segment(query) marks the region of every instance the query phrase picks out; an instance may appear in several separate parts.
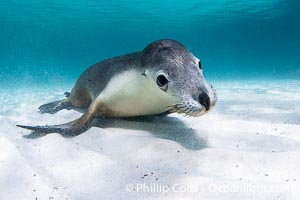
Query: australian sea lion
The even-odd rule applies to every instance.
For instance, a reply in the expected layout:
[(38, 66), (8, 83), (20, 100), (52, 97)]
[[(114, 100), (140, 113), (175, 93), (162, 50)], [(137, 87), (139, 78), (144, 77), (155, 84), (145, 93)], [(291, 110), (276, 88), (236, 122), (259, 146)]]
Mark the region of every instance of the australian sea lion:
[(203, 75), (203, 71), (200, 60), (191, 53), (188, 49), (178, 42), (173, 40), (166, 39), (156, 41), (150, 44), (142, 51), (129, 54), (105, 60), (93, 65), (81, 74), (75, 85), (72, 89), (71, 93), (66, 93), (66, 98), (61, 100), (46, 104), (39, 107), (41, 113), (55, 113), (62, 109), (77, 108), (82, 108), (87, 110), (80, 118), (68, 123), (59, 125), (31, 126), (18, 125), (16, 126), (44, 133), (56, 132), (64, 134), (78, 134), (87, 130), (94, 118), (101, 117), (107, 117), (114, 118), (164, 114), (168, 114), (173, 112), (182, 113), (192, 116), (199, 116), (207, 112), (215, 105), (216, 99), (215, 91), (212, 86), (208, 85)]

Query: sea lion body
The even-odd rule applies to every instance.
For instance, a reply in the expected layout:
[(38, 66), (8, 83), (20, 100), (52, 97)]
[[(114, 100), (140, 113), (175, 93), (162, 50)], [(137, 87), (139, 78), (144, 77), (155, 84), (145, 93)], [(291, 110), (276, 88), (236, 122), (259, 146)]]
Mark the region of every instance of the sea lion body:
[(175, 103), (174, 99), (167, 95), (162, 90), (157, 90), (157, 86), (146, 77), (141, 75), (145, 71), (143, 67), (139, 67), (141, 53), (135, 53), (109, 59), (98, 63), (88, 69), (80, 76), (72, 90), (69, 101), (76, 107), (86, 108), (94, 101), (99, 101), (105, 103), (107, 107), (111, 112), (105, 114), (110, 117), (127, 117), (159, 114), (167, 111), (168, 107), (162, 106), (166, 104), (171, 105)]
[(181, 44), (173, 40), (159, 40), (150, 44), (142, 51), (124, 55), (102, 61), (92, 66), (82, 73), (78, 79), (70, 94), (67, 94), (65, 99), (46, 104), (39, 107), (41, 113), (55, 113), (62, 109), (79, 108), (86, 109), (86, 112), (78, 119), (66, 124), (50, 126), (29, 126), (17, 125), (17, 126), (44, 133), (56, 132), (64, 134), (78, 134), (88, 129), (94, 118), (101, 117), (130, 117), (150, 115), (167, 114), (172, 112), (183, 113), (193, 116), (199, 116), (208, 112), (211, 107), (215, 105), (216, 99), (215, 90), (205, 81), (200, 60), (197, 58)]

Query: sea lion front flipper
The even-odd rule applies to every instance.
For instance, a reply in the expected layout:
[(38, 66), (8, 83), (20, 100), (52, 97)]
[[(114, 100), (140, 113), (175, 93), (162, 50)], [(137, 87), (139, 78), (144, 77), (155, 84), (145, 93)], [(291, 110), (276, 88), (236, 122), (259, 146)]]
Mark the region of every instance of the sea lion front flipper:
[(59, 133), (66, 136), (73, 136), (78, 135), (85, 131), (90, 127), (90, 123), (93, 121), (94, 117), (92, 113), (89, 110), (79, 118), (73, 121), (69, 122), (65, 124), (55, 125), (35, 126), (15, 125), (18, 127), (19, 127), (31, 130), (35, 132), (42, 133)]

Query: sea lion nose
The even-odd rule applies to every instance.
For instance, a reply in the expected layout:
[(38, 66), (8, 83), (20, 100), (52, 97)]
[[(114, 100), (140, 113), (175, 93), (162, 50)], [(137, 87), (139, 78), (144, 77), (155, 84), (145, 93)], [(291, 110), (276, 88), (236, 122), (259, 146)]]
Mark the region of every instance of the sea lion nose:
[(210, 99), (207, 93), (206, 92), (202, 92), (199, 96), (198, 99), (200, 104), (204, 106), (206, 109), (207, 110), (211, 109), (210, 108)]

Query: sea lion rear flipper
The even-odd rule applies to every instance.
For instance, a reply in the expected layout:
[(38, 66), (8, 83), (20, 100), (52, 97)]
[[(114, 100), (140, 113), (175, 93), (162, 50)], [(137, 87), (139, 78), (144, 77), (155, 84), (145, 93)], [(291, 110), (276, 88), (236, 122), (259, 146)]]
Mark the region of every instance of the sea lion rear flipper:
[(39, 107), (39, 112), (42, 113), (46, 113), (53, 114), (63, 109), (68, 109), (72, 108), (72, 106), (70, 102), (66, 99), (62, 99), (64, 100), (55, 101), (50, 103), (44, 104)]
[(71, 93), (70, 92), (66, 92), (64, 93), (65, 97), (68, 97), (66, 98), (70, 97)]
[(18, 127), (27, 129), (31, 130), (35, 132), (42, 133), (59, 133), (66, 136), (71, 136), (78, 135), (85, 131), (90, 127), (90, 123), (93, 121), (94, 117), (88, 112), (84, 114), (79, 118), (73, 121), (69, 122), (65, 124), (55, 125), (35, 126), (15, 125)]

